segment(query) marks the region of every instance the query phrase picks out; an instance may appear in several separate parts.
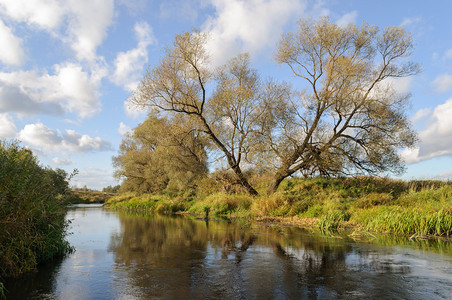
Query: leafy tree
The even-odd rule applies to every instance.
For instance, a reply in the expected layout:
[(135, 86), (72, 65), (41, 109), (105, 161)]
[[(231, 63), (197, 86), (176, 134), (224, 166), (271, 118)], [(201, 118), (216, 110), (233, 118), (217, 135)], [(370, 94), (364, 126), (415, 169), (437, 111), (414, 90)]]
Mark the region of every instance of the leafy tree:
[(152, 192), (167, 189), (182, 189), (195, 183), (195, 181), (207, 173), (207, 156), (205, 150), (205, 141), (183, 120), (171, 120), (167, 118), (159, 118), (151, 114), (145, 121), (134, 129), (133, 133), (125, 138), (120, 147), (120, 154), (112, 160), (117, 169), (115, 176), (124, 178), (122, 186), (122, 190), (132, 190), (142, 192)]
[(250, 68), (248, 55), (241, 55), (231, 60), (227, 65), (220, 68), (218, 72), (211, 72), (208, 60), (208, 55), (205, 50), (206, 36), (198, 32), (177, 35), (172, 48), (167, 49), (165, 57), (161, 61), (159, 65), (149, 71), (132, 97), (134, 103), (143, 106), (150, 106), (166, 114), (180, 118), (188, 119), (197, 131), (204, 134), (222, 155), (226, 160), (229, 167), (235, 174), (237, 182), (245, 188), (250, 194), (257, 194), (256, 190), (250, 185), (242, 169), (243, 163), (251, 149), (251, 145), (258, 126), (258, 120), (263, 114), (262, 98), (260, 94), (262, 85), (255, 70)]
[(276, 170), (268, 191), (273, 193), (283, 179), (299, 171), (306, 176), (314, 175), (337, 176), (335, 175), (376, 174), (383, 172), (402, 172), (403, 164), (398, 155), (400, 148), (412, 146), (416, 142), (416, 137), (404, 112), (410, 95), (397, 93), (393, 87), (393, 79), (413, 75), (419, 72), (419, 66), (407, 60), (413, 47), (411, 37), (402, 27), (388, 27), (381, 31), (376, 27), (365, 24), (359, 27), (354, 25), (342, 27), (330, 22), (328, 18), (323, 18), (318, 21), (300, 21), (298, 32), (284, 34), (279, 44), (276, 55), (277, 63), (288, 65), (294, 75), (300, 79), (304, 88), (289, 100), (280, 97), (281, 103), (272, 106), (272, 114), (277, 117), (274, 121), (275, 127), (269, 126), (262, 139), (265, 148), (273, 154)]
[(103, 188), (102, 191), (102, 192), (109, 193), (118, 193), (120, 188), (120, 185), (113, 186), (109, 185), (109, 186)]

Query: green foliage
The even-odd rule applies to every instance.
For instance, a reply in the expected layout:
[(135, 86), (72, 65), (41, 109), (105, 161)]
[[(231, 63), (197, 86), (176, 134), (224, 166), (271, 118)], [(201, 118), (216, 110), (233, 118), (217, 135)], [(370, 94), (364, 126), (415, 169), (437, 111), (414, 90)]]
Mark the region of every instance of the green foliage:
[(349, 220), (350, 216), (347, 212), (341, 210), (335, 209), (337, 210), (330, 210), (320, 218), (319, 225), (320, 228), (324, 230), (335, 230), (340, 226), (342, 222), (347, 221)]
[(210, 195), (201, 201), (197, 202), (191, 207), (189, 211), (193, 213), (205, 213), (206, 209), (209, 208), (209, 211), (214, 215), (228, 215), (234, 213), (241, 213), (245, 212), (249, 210), (253, 201), (253, 197), (246, 193), (238, 194), (217, 193)]
[[(121, 194), (110, 199), (107, 204), (113, 207), (154, 212), (167, 212), (184, 211), (199, 215), (204, 215), (207, 208), (212, 215), (233, 217), (278, 218), (298, 219), (302, 223), (303, 219), (310, 219), (306, 224), (312, 224), (317, 218), (317, 226), (325, 230), (332, 230), (352, 226), (371, 231), (389, 232), (401, 234), (409, 234), (447, 236), (451, 235), (452, 189), (451, 182), (424, 181), (408, 182), (383, 178), (365, 177), (349, 178), (294, 178), (283, 181), (278, 192), (268, 195), (254, 197), (245, 192), (225, 193), (223, 183), (211, 178), (206, 178), (198, 185), (198, 189), (185, 190), (185, 192), (159, 193), (151, 195)], [(257, 185), (265, 189), (265, 184), (261, 183)], [(262, 178), (253, 181), (257, 182)]]
[(186, 120), (173, 120), (150, 115), (144, 122), (136, 127), (131, 135), (125, 137), (120, 147), (119, 155), (112, 159), (117, 170), (115, 176), (124, 179), (120, 191), (133, 191), (141, 193), (149, 193), (175, 190), (176, 191), (182, 190), (194, 185), (196, 181), (207, 174), (207, 156), (205, 151), (206, 141), (191, 128), (190, 123)]
[(67, 175), (65, 171), (59, 169), (55, 170), (40, 167), (36, 158), (29, 149), (22, 148), (16, 143), (8, 143), (0, 140), (0, 276), (14, 276), (33, 269), (37, 264), (51, 259), (56, 256), (65, 254), (71, 249), (65, 239), (68, 223), (64, 219), (66, 211), (64, 195), (68, 189)]
[(103, 203), (108, 199), (109, 199), (115, 195), (117, 193), (113, 193), (94, 191), (86, 189), (87, 190), (79, 189), (75, 189), (77, 190), (72, 190), (66, 193), (65, 197), (65, 201), (69, 204), (84, 204)]
[(445, 208), (438, 211), (431, 211), (421, 208), (404, 208), (397, 206), (381, 206), (371, 208), (366, 210), (358, 211), (354, 214), (351, 220), (360, 224), (368, 230), (401, 234), (431, 235), (448, 236), (452, 234), (452, 210)]
[(188, 192), (170, 196), (167, 194), (139, 194), (132, 192), (120, 194), (109, 199), (104, 205), (114, 209), (120, 209), (132, 211), (140, 211), (154, 213), (174, 213), (180, 211), (187, 211), (191, 204), (191, 193)]
[(120, 188), (120, 185), (112, 186), (109, 185), (109, 186), (103, 188), (102, 191), (102, 192), (109, 193), (118, 193)]

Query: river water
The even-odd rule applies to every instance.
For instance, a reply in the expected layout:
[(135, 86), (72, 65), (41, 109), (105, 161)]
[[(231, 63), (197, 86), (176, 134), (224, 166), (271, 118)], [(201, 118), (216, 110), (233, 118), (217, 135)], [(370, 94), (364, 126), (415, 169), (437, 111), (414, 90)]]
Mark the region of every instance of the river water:
[(434, 241), (415, 241), (405, 238), (371, 237), (364, 240), (337, 233), (316, 233), (298, 228), (267, 226), (248, 222), (208, 221), (178, 216), (140, 216), (112, 211), (96, 206), (79, 206), (70, 210), (67, 216), (71, 221), (71, 235), (67, 238), (77, 251), (63, 259), (40, 267), (38, 271), (25, 275), (20, 278), (6, 281), (7, 299), (452, 299), (452, 246), (450, 242)]

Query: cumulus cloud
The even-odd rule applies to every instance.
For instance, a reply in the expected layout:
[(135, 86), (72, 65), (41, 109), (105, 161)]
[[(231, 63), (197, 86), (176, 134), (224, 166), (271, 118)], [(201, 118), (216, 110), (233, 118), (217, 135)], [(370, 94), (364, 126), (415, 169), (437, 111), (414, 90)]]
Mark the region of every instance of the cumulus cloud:
[(71, 160), (63, 159), (57, 157), (53, 157), (55, 158), (52, 158), (52, 162), (57, 165), (61, 166), (65, 166), (70, 165), (73, 163)]
[(356, 22), (356, 18), (357, 18), (358, 13), (356, 10), (345, 14), (336, 21), (336, 24), (340, 26), (344, 27), (350, 24), (354, 24)]
[(108, 27), (112, 24), (114, 13), (114, 0), (68, 0), (66, 6), (69, 21), (67, 29), (69, 36), (67, 40), (75, 52), (78, 59), (83, 60), (94, 61), (96, 58), (96, 49), (102, 42), (106, 35)]
[(0, 62), (1, 62), (7, 65), (20, 65), (23, 61), (24, 57), (24, 53), (21, 46), (22, 41), (12, 33), (11, 29), (6, 26), (0, 18), (0, 43), (1, 47), (0, 56)]
[(452, 155), (452, 99), (449, 99), (443, 104), (438, 105), (431, 114), (427, 128), (419, 133), (420, 143), (416, 148), (404, 150), (401, 154), (406, 163), (411, 164), (437, 157), (449, 155)]
[(97, 59), (96, 49), (102, 42), (106, 35), (108, 27), (112, 24), (114, 13), (114, 0), (70, 0), (66, 1), (50, 0), (36, 0), (32, 1), (24, 0), (0, 0), (0, 13), (6, 16), (13, 21), (27, 24), (34, 29), (39, 28), (50, 32), (53, 36), (57, 37), (70, 46), (75, 52), (77, 59), (92, 62)]
[(38, 149), (54, 151), (68, 150), (74, 152), (110, 151), (112, 148), (109, 142), (103, 140), (99, 137), (91, 137), (85, 134), (83, 135), (71, 130), (67, 130), (62, 134), (59, 130), (55, 131), (47, 127), (41, 123), (37, 123), (35, 124), (28, 124), (19, 132), (18, 137), (20, 140)]
[(17, 21), (24, 22), (29, 25), (36, 26), (46, 29), (50, 29), (54, 28), (60, 24), (64, 11), (61, 1), (53, 0), (36, 0), (32, 1), (26, 0), (0, 0), (0, 11)]
[(438, 93), (439, 92), (445, 92), (451, 90), (452, 90), (452, 76), (448, 74), (443, 74), (439, 76), (432, 82), (432, 85)]
[(303, 1), (295, 0), (252, 0), (248, 1), (232, 0), (212, 0), (211, 2), (216, 10), (216, 17), (211, 17), (201, 26), (202, 31), (209, 33), (210, 39), (207, 47), (211, 55), (213, 65), (221, 65), (229, 58), (241, 52), (249, 52), (254, 55), (266, 47), (274, 49), (275, 41), (279, 40), (281, 34), (284, 30), (284, 26), (288, 23), (300, 17), (305, 9), (305, 5)]
[(111, 79), (115, 84), (124, 86), (126, 90), (133, 91), (137, 86), (142, 76), (142, 73), (144, 66), (148, 61), (148, 56), (147, 47), (156, 41), (151, 27), (145, 22), (135, 24), (134, 28), (135, 34), (138, 41), (137, 47), (128, 51), (118, 53), (114, 63), (115, 67), (115, 71), (111, 78)]
[(412, 122), (416, 122), (430, 115), (431, 113), (431, 109), (429, 108), (424, 108), (426, 109), (421, 109), (418, 111), (416, 113), (411, 119)]
[(28, 114), (37, 113), (60, 114), (64, 112), (75, 112), (81, 117), (91, 116), (100, 110), (100, 103), (97, 92), (102, 76), (97, 72), (93, 72), (89, 73), (83, 70), (80, 65), (72, 63), (62, 63), (64, 64), (54, 66), (54, 75), (46, 73), (48, 72), (39, 73), (35, 71), (22, 71), (7, 73), (0, 73), (0, 111), (13, 111), (17, 113)]
[(17, 130), (17, 128), (11, 116), (7, 114), (0, 114), (0, 138), (11, 138), (15, 137)]
[(128, 126), (126, 125), (122, 122), (121, 121), (118, 129), (118, 133), (123, 136), (131, 132), (133, 130)]

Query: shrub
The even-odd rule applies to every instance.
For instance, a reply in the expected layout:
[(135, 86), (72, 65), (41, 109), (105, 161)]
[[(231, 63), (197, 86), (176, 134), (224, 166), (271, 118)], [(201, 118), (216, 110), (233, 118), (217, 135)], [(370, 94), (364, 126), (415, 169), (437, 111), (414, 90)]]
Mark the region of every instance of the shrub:
[(66, 210), (63, 195), (68, 189), (67, 174), (62, 170), (54, 170), (41, 167), (38, 163), (37, 159), (30, 150), (21, 147), (16, 143), (8, 143), (0, 140), (0, 276), (15, 276), (35, 268), (37, 264), (51, 259), (56, 256), (63, 255), (72, 249), (65, 240), (68, 223), (65, 219)]

